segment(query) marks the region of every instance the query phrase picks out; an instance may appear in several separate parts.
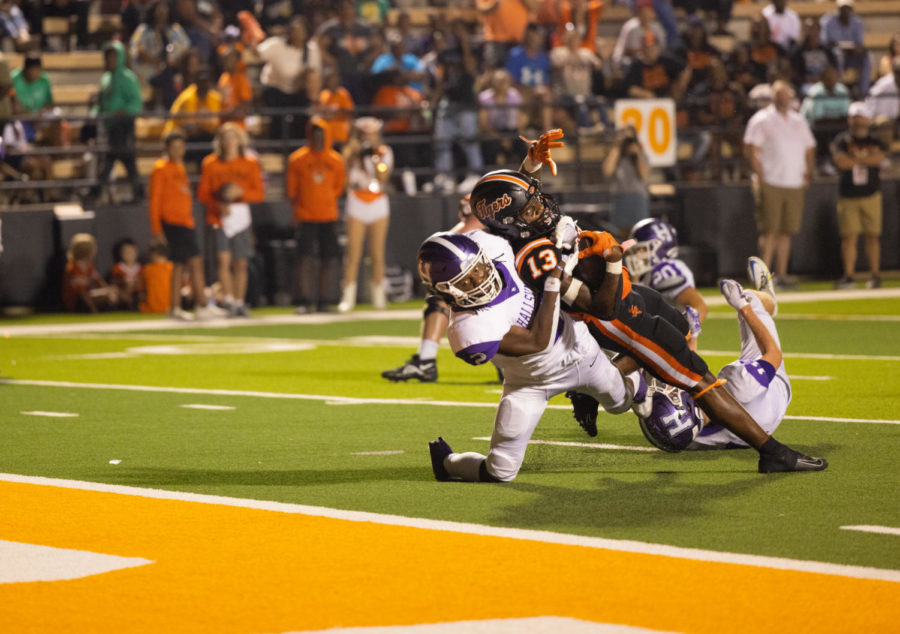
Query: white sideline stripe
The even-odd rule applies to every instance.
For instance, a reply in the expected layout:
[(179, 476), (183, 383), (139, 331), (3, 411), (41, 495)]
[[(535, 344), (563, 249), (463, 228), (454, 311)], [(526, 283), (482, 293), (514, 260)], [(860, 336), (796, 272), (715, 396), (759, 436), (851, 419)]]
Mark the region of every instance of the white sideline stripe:
[(790, 380), (799, 380), (822, 381), (829, 381), (834, 379), (830, 376), (816, 376), (794, 375), (789, 375)]
[(618, 540), (536, 530), (511, 528), (356, 511), (352, 511), (313, 506), (247, 499), (89, 482), (0, 473), (0, 481), (127, 495), (156, 499), (172, 500), (331, 518), (335, 519), (458, 533), (514, 539), (678, 558), (683, 559), (787, 570), (900, 583), (900, 571), (832, 563), (713, 551), (626, 540)]
[[(497, 402), (480, 402), (398, 399), (361, 398), (308, 394), (197, 388), (187, 388), (116, 384), (84, 383), (60, 381), (13, 379), (0, 378), (0, 384), (25, 386), (91, 389), (202, 395), (229, 396), (238, 396), (294, 400), (311, 400), (322, 401), (330, 405), (358, 405), (362, 404), (438, 406), (447, 407), (468, 407), (496, 409)], [(886, 424), (900, 424), (900, 420), (847, 418), (808, 416), (785, 416), (785, 419), (834, 422)], [(571, 411), (571, 405), (558, 405), (550, 404), (547, 409)]]
[(20, 414), (24, 415), (45, 417), (68, 418), (73, 417), (77, 417), (80, 415), (76, 413), (58, 412), (46, 411), (21, 411)]
[(541, 616), (535, 617), (475, 620), (420, 624), (384, 626), (340, 627), (323, 630), (285, 632), (281, 634), (458, 634), (462, 632), (469, 634), (519, 634), (523, 632), (541, 634), (676, 634), (670, 631), (654, 630), (625, 625), (591, 622), (568, 617)]
[[(117, 322), (93, 322), (69, 324), (10, 325), (2, 328), (2, 333), (19, 336), (24, 335), (53, 335), (65, 333), (126, 332), (136, 330), (218, 329), (247, 326), (277, 325), (326, 324), (344, 322), (399, 320), (421, 320), (421, 308), (411, 309), (376, 311), (356, 311), (344, 314), (279, 315), (242, 319), (238, 322), (227, 319), (219, 319), (206, 322), (185, 322), (166, 319), (144, 320), (132, 320)], [(896, 298), (900, 297), (900, 288), (840, 290), (778, 293), (778, 301), (784, 303), (803, 303), (825, 301)], [(723, 297), (704, 297), (709, 306), (726, 305)]]
[(405, 453), (404, 450), (386, 450), (384, 451), (378, 451), (356, 452), (351, 453), (350, 455), (361, 456), (371, 456), (394, 455), (400, 455)]
[(205, 404), (183, 404), (179, 406), (182, 408), (202, 410), (219, 411), (232, 411), (237, 409), (233, 406), (228, 406)]
[(848, 526), (841, 526), (839, 529), (890, 535), (895, 535), (900, 536), (900, 528), (872, 525), (852, 525)]
[[(650, 447), (617, 445), (613, 444), (597, 443), (590, 443), (566, 441), (558, 441), (540, 440), (531, 438), (528, 444), (535, 444), (570, 447), (579, 447), (595, 449), (618, 450), (645, 452), (657, 452), (660, 450)], [(473, 437), (472, 440), (486, 441), (490, 441), (492, 437)]]

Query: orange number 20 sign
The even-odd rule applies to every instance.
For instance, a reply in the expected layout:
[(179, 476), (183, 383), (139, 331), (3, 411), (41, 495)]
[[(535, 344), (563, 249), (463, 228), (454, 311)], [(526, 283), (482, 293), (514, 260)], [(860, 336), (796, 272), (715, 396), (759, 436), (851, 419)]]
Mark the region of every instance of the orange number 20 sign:
[(677, 157), (677, 143), (675, 121), (675, 105), (672, 99), (621, 99), (616, 101), (614, 114), (616, 127), (620, 128), (630, 125), (635, 128), (651, 166), (662, 167), (675, 165)]

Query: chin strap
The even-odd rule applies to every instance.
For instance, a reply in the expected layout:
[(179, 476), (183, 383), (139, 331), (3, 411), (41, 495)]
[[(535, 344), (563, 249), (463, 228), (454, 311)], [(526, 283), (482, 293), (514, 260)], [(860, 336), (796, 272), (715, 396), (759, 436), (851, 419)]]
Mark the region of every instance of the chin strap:
[(724, 379), (719, 379), (715, 381), (715, 382), (708, 386), (692, 397), (695, 401), (702, 397), (708, 392), (714, 388), (722, 386), (728, 382)]

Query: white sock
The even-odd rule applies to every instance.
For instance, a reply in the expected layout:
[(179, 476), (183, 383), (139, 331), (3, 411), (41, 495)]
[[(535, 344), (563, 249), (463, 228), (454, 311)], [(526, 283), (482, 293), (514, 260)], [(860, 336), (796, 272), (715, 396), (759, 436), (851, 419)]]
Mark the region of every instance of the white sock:
[(242, 299), (237, 299), (233, 301), (233, 306), (237, 308), (238, 307), (240, 307), (244, 305), (244, 300)]
[(225, 295), (224, 298), (224, 303), (227, 307), (228, 306), (232, 305), (234, 302), (234, 297), (231, 295)]
[(474, 452), (467, 452), (465, 453), (452, 453), (444, 459), (444, 465), (451, 477), (457, 478), (469, 482), (475, 482), (479, 481), (480, 464), (487, 458), (485, 456)]
[(420, 360), (431, 360), (435, 358), (439, 347), (439, 342), (422, 338), (418, 353)]

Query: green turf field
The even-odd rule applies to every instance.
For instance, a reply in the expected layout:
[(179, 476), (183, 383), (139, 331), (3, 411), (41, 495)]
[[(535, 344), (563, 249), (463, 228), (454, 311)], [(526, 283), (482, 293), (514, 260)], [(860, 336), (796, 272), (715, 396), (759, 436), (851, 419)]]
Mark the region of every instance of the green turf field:
[[(506, 485), (436, 483), (431, 472), (426, 443), (441, 434), (457, 450), (485, 451), (500, 387), (491, 367), (472, 368), (441, 349), (438, 384), (392, 384), (380, 379), (380, 371), (399, 365), (414, 349), (419, 327), (418, 319), (344, 321), (330, 324), (230, 322), (225, 326), (173, 330), (103, 331), (108, 319), (68, 318), (58, 321), (67, 326), (96, 323), (82, 332), (54, 332), (52, 324), (39, 333), (21, 334), (16, 328), (52, 320), (16, 320), (0, 324), (7, 338), (0, 339), (0, 472), (150, 487), (510, 527), (900, 570), (900, 536), (841, 530), (846, 525), (900, 526), (896, 461), (900, 458), (900, 298), (782, 303), (778, 324), (795, 397), (776, 437), (811, 454), (827, 457), (832, 465), (823, 473), (758, 476), (754, 451), (671, 453), (634, 450), (648, 447), (632, 414), (600, 417), (600, 436), (591, 440), (576, 426), (564, 398), (555, 398), (533, 437), (542, 441), (613, 444), (624, 449), (536, 444), (530, 447), (518, 479)], [(739, 346), (736, 323), (728, 307), (713, 307), (699, 344), (715, 368), (736, 357)], [(50, 417), (23, 412), (71, 413), (78, 417)], [(121, 389), (126, 386), (156, 386), (170, 390)], [(229, 409), (190, 409), (182, 406), (199, 404)]]

